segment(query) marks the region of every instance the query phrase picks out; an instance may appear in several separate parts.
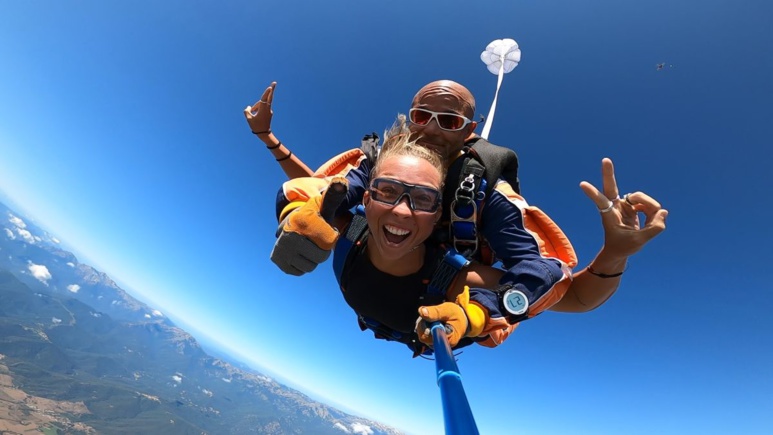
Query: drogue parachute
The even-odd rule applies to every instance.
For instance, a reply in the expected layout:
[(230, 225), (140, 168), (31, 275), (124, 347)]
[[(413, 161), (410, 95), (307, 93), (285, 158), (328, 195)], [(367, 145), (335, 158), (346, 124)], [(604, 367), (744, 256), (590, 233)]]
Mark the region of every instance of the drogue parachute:
[(481, 60), (486, 64), (488, 69), (492, 74), (499, 75), (511, 72), (517, 66), (520, 61), (521, 56), (521, 52), (516, 41), (508, 38), (509, 39), (499, 39), (491, 42), (481, 54)]
[(491, 73), (498, 76), (497, 86), (494, 98), (483, 128), (481, 135), (484, 139), (488, 139), (488, 137), (494, 117), (498, 95), (503, 79), (504, 74), (511, 72), (519, 63), (521, 58), (521, 52), (517, 43), (515, 40), (507, 38), (492, 41), (481, 54), (480, 58), (484, 62)]

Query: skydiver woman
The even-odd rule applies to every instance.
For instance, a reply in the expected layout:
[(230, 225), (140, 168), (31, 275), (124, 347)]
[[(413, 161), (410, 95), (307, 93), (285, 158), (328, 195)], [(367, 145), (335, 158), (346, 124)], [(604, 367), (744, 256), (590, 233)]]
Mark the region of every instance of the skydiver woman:
[(347, 254), (339, 282), (345, 299), (358, 315), (359, 325), (373, 329), (377, 337), (395, 340), (408, 344), (416, 354), (422, 352), (422, 343), (431, 344), (431, 338), (417, 321), (420, 314), (430, 319), (444, 321), (449, 332), (449, 343), (453, 348), (466, 338), (462, 344), (486, 340), (494, 329), (497, 333), (497, 344), (504, 340), (515, 327), (502, 319), (493, 322), (486, 309), (470, 299), (470, 287), (482, 289), (497, 287), (503, 271), (473, 263), (460, 271), (447, 289), (441, 289), (445, 294), (429, 294), (427, 288), (438, 266), (438, 261), (446, 253), (436, 245), (426, 243), (441, 216), (441, 195), (445, 174), (443, 162), (437, 154), (410, 141), (404, 117), (400, 117), (394, 128), (388, 133), (380, 155), (373, 169), (370, 185), (363, 198), (364, 214), (368, 229), (356, 237), (356, 244)]

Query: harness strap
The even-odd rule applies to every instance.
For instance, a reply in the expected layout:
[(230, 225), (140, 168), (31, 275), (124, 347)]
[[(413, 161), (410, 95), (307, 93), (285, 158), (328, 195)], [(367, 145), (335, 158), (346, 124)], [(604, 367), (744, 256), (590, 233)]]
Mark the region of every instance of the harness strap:
[(453, 247), (457, 252), (462, 252), (465, 257), (470, 258), (478, 251), (478, 233), (476, 223), (479, 211), (486, 196), (487, 183), (484, 177), (486, 168), (477, 158), (477, 153), (470, 148), (466, 148), (463, 165), (459, 177), (460, 181), (450, 208), (450, 228)]
[(364, 208), (361, 204), (352, 209), (353, 213), (352, 219), (343, 237), (340, 237), (335, 247), (333, 257), (333, 267), (335, 275), (339, 285), (343, 285), (343, 279), (342, 274), (347, 264), (353, 257), (350, 255), (354, 246), (364, 237), (367, 232), (367, 221), (364, 215)]
[(383, 339), (389, 341), (396, 341), (405, 344), (413, 353), (413, 358), (420, 355), (429, 356), (433, 354), (433, 350), (419, 341), (416, 334), (405, 334), (394, 330), (380, 323), (375, 320), (358, 314), (358, 321), (361, 331), (368, 329), (374, 333), (374, 337), (378, 339)]
[(469, 265), (470, 261), (464, 256), (452, 248), (449, 248), (437, 267), (435, 269), (428, 285), (428, 294), (441, 295), (444, 299), (447, 291), (460, 271)]
[(499, 178), (503, 179), (510, 185), (514, 192), (520, 194), (520, 185), (518, 175), (518, 158), (515, 152), (509, 148), (493, 145), (481, 137), (478, 137), (466, 143), (477, 156), (479, 160), (483, 163), (486, 169), (486, 179), (490, 190), (493, 190), (496, 183)]
[(361, 329), (369, 329), (373, 331), (377, 338), (380, 338), (392, 341), (406, 342), (409, 334), (404, 334), (386, 326), (371, 318), (358, 314), (358, 321), (360, 324)]

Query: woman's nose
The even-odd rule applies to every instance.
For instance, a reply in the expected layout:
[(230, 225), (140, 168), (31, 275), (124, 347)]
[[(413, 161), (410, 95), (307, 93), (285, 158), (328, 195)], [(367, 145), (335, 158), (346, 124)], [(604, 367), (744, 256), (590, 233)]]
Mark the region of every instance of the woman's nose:
[(393, 213), (401, 215), (411, 215), (412, 211), (410, 204), (410, 199), (408, 195), (404, 195), (403, 197), (399, 199), (397, 203), (393, 208)]

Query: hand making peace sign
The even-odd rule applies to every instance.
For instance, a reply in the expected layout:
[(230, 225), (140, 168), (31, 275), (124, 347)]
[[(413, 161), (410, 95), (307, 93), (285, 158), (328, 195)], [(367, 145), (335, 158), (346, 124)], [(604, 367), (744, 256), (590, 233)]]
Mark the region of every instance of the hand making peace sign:
[[(620, 197), (611, 159), (603, 158), (602, 165), (603, 193), (599, 191), (595, 186), (585, 180), (579, 185), (589, 198), (593, 200), (600, 212), (605, 235), (605, 242), (604, 249), (612, 255), (627, 258), (639, 251), (642, 247), (666, 228), (665, 220), (669, 212), (662, 208), (659, 202), (643, 192), (637, 191)], [(640, 225), (639, 213), (644, 214), (644, 226)]]

